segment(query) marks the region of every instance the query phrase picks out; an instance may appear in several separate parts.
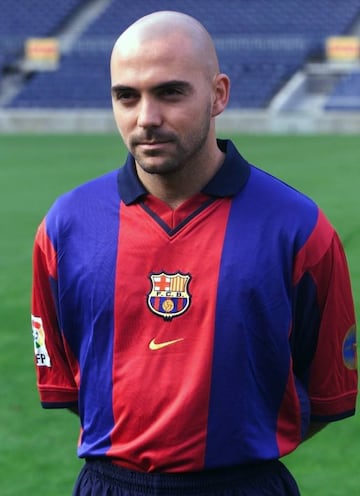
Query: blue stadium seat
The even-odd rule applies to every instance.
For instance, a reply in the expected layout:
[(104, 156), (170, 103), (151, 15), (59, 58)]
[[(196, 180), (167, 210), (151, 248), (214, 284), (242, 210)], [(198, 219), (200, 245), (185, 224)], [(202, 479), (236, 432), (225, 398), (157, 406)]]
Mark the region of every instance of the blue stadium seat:
[(360, 110), (360, 71), (357, 70), (343, 76), (335, 87), (328, 99), (324, 107), (327, 110), (349, 111)]
[(17, 36), (24, 38), (30, 36), (44, 36), (50, 34), (81, 2), (81, 0), (63, 0), (56, 2), (52, 0), (24, 0), (16, 2), (9, 0), (2, 0), (1, 3), (0, 29), (1, 37), (8, 36), (14, 37)]
[(49, 36), (57, 30), (67, 18), (84, 0), (63, 0), (59, 1), (47, 0), (23, 0), (14, 2), (13, 0), (1, 0), (0, 31), (0, 45), (3, 51), (7, 51), (9, 55), (16, 57), (22, 52), (25, 39), (29, 37), (40, 37)]
[[(345, 9), (343, 3), (330, 0), (315, 1), (281, 0), (225, 0), (172, 0), (171, 4), (166, 0), (138, 0), (131, 5), (131, 9), (124, 8), (119, 0), (113, 0), (105, 11), (86, 30), (76, 44), (73, 51), (62, 59), (58, 72), (37, 74), (31, 78), (24, 89), (8, 106), (14, 107), (71, 108), (106, 108), (110, 107), (108, 63), (112, 46), (119, 33), (139, 17), (157, 10), (178, 10), (192, 15), (200, 20), (214, 37), (223, 71), (228, 73), (232, 80), (232, 91), (229, 108), (265, 108), (279, 89), (304, 63), (308, 58), (322, 55), (325, 38), (330, 35), (346, 33), (360, 12), (360, 0), (347, 0)], [(51, 19), (46, 19), (41, 30), (48, 35), (56, 27), (55, 17), (63, 19), (78, 4), (80, 0), (67, 0), (60, 2), (42, 1), (38, 0), (36, 17), (39, 23), (40, 11), (47, 12), (51, 2)], [(7, 6), (16, 5), (10, 0), (5, 0)], [(28, 23), (28, 35), (31, 26), (37, 22)]]
[(34, 74), (26, 85), (26, 89), (20, 93), (16, 99), (11, 103), (11, 108), (107, 108), (111, 108), (109, 66), (108, 62), (104, 59), (99, 60), (97, 55), (75, 53), (70, 57), (65, 57), (61, 64), (61, 70), (52, 72), (43, 72)]

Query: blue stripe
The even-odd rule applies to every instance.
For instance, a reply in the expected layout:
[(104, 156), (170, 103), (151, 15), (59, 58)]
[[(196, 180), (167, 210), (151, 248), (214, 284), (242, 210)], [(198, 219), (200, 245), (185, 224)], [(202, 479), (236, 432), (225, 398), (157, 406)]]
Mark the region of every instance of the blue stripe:
[[(79, 409), (83, 432), (82, 442), (79, 448), (79, 456), (105, 454), (111, 445), (110, 435), (114, 424), (112, 404), (112, 369), (114, 326), (114, 293), (117, 249), (119, 232), (119, 198), (116, 180), (116, 171), (80, 187), (59, 199), (49, 216), (47, 222), (56, 247), (58, 258), (58, 311), (64, 335), (80, 365), (81, 383), (79, 397)], [(57, 232), (51, 232), (55, 228)]]
[(278, 457), (279, 453), (276, 438), (277, 419), (290, 371), (291, 352), (288, 337), (292, 316), (291, 285), (293, 256), (309, 235), (316, 221), (316, 209), (307, 199), (294, 190), (253, 167), (247, 187), (233, 200), (224, 242), (219, 276), (215, 328), (213, 364), (208, 423), (208, 431), (205, 464), (207, 468), (223, 465), (246, 463)]

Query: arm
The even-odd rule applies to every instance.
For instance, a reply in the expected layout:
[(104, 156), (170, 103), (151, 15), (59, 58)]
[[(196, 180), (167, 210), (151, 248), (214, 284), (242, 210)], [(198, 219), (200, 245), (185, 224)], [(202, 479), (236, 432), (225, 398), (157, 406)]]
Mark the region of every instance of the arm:
[(353, 415), (355, 410), (357, 390), (356, 337), (355, 315), (348, 266), (340, 239), (321, 211), (317, 223), (313, 232), (297, 256), (295, 268), (295, 278), (296, 284), (293, 333), (290, 340), (292, 347), (295, 374), (306, 389), (310, 402), (311, 423), (304, 439), (308, 439), (324, 428), (327, 424)]
[(312, 405), (312, 419), (321, 422), (336, 421), (353, 415), (355, 411), (357, 391), (356, 325), (355, 314), (348, 268), (343, 248), (338, 236), (335, 232), (328, 249), (320, 261), (313, 269), (313, 276), (317, 283), (317, 295), (321, 312), (321, 318), (316, 349), (312, 362), (309, 380), (309, 393)]
[(63, 338), (57, 312), (57, 254), (47, 234), (45, 221), (39, 227), (34, 244), (33, 263), (32, 304), (31, 306), (37, 382), (41, 403), (44, 408), (69, 408), (77, 404), (78, 394), (74, 371), (74, 364), (69, 363), (69, 351)]

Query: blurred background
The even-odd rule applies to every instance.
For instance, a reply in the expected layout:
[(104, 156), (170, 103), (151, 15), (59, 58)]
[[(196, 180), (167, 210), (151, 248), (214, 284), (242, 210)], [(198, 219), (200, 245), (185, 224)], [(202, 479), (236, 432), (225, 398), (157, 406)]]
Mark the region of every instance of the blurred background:
[[(113, 123), (109, 114), (110, 104), (109, 57), (113, 43), (121, 32), (136, 19), (155, 10), (178, 10), (192, 15), (200, 20), (213, 36), (221, 63), (221, 70), (229, 74), (232, 81), (232, 91), (228, 111), (220, 120), (220, 125), (240, 131), (335, 131), (354, 132), (359, 130), (360, 90), (360, 0), (310, 0), (171, 0), (62, 0), (58, 2), (51, 0), (0, 0), (0, 130), (22, 130), (38, 128), (63, 129), (76, 119), (77, 130), (112, 130)], [(98, 116), (90, 120), (84, 116)]]
[[(274, 174), (314, 198), (329, 217), (343, 240), (351, 271), (357, 316), (360, 310), (360, 233), (359, 210), (360, 164), (360, 0), (0, 0), (0, 367), (0, 496), (68, 496), (82, 463), (77, 460), (76, 447), (79, 430), (78, 419), (67, 411), (43, 411), (36, 390), (30, 318), (31, 259), (33, 238), (38, 225), (57, 196), (83, 182), (122, 165), (127, 152), (117, 133), (111, 111), (109, 60), (112, 47), (119, 34), (137, 18), (157, 10), (178, 10), (192, 15), (201, 21), (213, 36), (220, 60), (221, 70), (229, 74), (233, 83), (229, 107), (218, 119), (218, 135), (231, 138), (249, 161)], [(303, 496), (344, 496), (358, 494), (360, 487), (360, 421), (357, 416), (331, 425), (284, 460), (297, 478)]]

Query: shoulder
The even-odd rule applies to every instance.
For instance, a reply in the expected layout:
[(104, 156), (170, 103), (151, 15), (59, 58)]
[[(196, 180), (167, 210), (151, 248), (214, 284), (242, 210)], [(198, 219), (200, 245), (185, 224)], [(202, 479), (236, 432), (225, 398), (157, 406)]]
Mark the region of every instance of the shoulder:
[(86, 203), (90, 198), (95, 201), (100, 201), (104, 199), (104, 197), (109, 197), (109, 195), (117, 194), (117, 178), (119, 171), (115, 170), (82, 184), (60, 196), (56, 201), (54, 205), (70, 204), (73, 202), (85, 201)]
[(49, 210), (46, 216), (46, 222), (47, 230), (54, 231), (61, 230), (75, 223), (84, 223), (99, 215), (102, 211), (107, 210), (113, 206), (118, 206), (119, 202), (119, 196), (117, 182), (118, 170), (116, 170), (91, 180), (69, 191), (58, 197)]
[(275, 176), (253, 165), (251, 166), (250, 183), (251, 185), (257, 193), (261, 195), (263, 202), (268, 204), (269, 207), (278, 208), (282, 208), (286, 207), (291, 208), (299, 208), (308, 210), (317, 209), (317, 205), (309, 196)]
[(49, 213), (56, 212), (69, 212), (69, 208), (76, 206), (76, 210), (82, 207), (90, 207), (95, 204), (108, 200), (113, 196), (118, 196), (117, 179), (118, 171), (113, 171), (82, 184), (58, 197), (50, 209)]
[(265, 224), (273, 229), (284, 229), (289, 228), (292, 233), (300, 229), (311, 230), (316, 223), (319, 213), (319, 208), (315, 201), (308, 196), (276, 177), (251, 164), (249, 178), (245, 187), (240, 193), (235, 200), (238, 206), (238, 210), (245, 210), (253, 222), (260, 222)]

